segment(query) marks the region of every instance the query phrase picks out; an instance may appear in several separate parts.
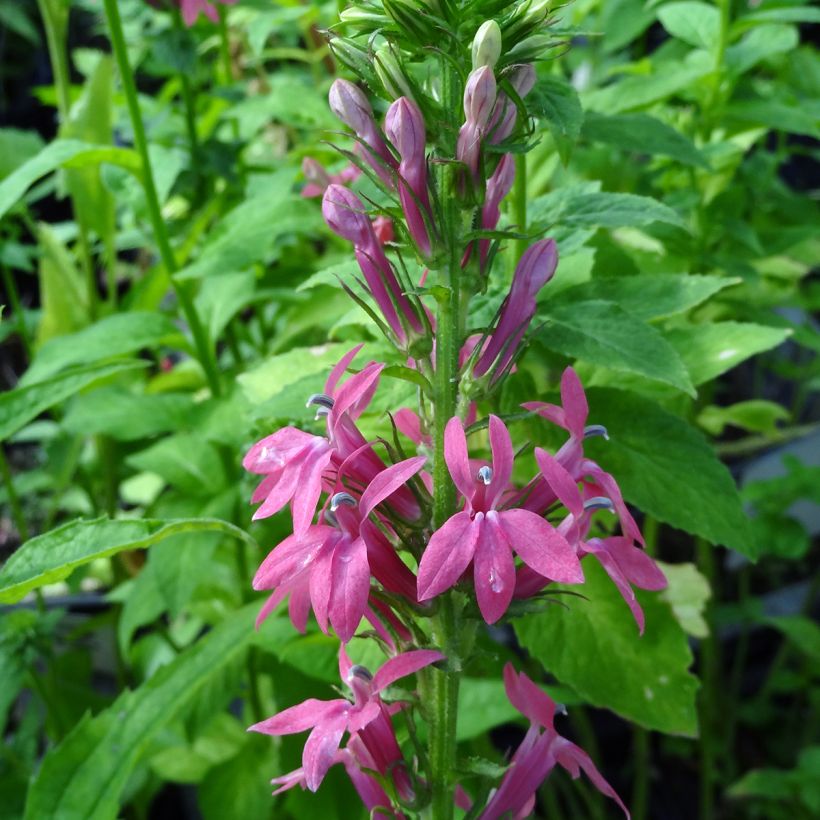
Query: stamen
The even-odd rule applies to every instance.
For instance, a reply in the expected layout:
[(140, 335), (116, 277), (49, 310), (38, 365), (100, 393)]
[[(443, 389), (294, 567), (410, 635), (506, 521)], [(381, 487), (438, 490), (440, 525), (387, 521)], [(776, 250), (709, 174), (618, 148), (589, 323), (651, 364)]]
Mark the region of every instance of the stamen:
[(315, 393), (310, 395), (306, 403), (306, 407), (310, 407), (314, 405), (318, 405), (327, 409), (330, 410), (334, 407), (334, 400), (326, 394), (322, 393)]
[(368, 682), (373, 681), (373, 676), (366, 667), (359, 665), (354, 665), (349, 669), (348, 678), (350, 679), (355, 677)]
[(314, 419), (315, 420), (319, 420), (319, 419), (328, 417), (331, 411), (327, 408), (323, 406), (318, 406)]
[(338, 522), (337, 518), (333, 512), (329, 510), (325, 510), (324, 515), (324, 519), (327, 524), (334, 527), (338, 526)]
[(605, 440), (609, 440), (608, 432), (605, 426), (597, 424), (589, 425), (584, 428), (584, 439), (596, 436), (602, 436)]
[(611, 512), (614, 512), (614, 504), (609, 498), (603, 497), (593, 497), (586, 500), (583, 505), (585, 511), (600, 509), (606, 509)]
[(330, 500), (330, 508), (331, 512), (335, 512), (342, 504), (352, 507), (355, 507), (357, 503), (355, 498), (350, 494), (346, 492), (340, 492), (333, 495)]
[(477, 478), (484, 483), (485, 486), (490, 484), (492, 480), (493, 474), (492, 469), (488, 466), (482, 466), (479, 470), (477, 474)]

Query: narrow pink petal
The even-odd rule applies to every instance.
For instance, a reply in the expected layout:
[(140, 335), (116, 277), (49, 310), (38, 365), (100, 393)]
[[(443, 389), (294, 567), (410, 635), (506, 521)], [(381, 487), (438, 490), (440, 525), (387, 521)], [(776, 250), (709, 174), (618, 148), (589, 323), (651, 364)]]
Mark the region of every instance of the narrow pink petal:
[(568, 428), (574, 437), (582, 440), (588, 415), (588, 405), (583, 387), (579, 378), (571, 367), (567, 367), (562, 375), (561, 384), (561, 398)]
[(454, 585), (470, 564), (474, 554), (479, 528), (467, 512), (460, 512), (448, 519), (440, 529), (433, 533), (421, 559), (418, 571), (418, 599), (422, 601), (434, 597)]
[(528, 402), (520, 405), (525, 409), (531, 412), (536, 413), (542, 417), (563, 428), (568, 429), (565, 411), (560, 407), (552, 404), (539, 402)]
[(338, 709), (339, 704), (349, 705), (346, 701), (339, 699), (327, 701), (311, 698), (297, 705), (290, 707), (267, 719), (251, 726), (248, 730), (276, 736), (293, 734), (305, 731), (321, 722), (327, 714), (335, 713)]
[(624, 535), (639, 543), (644, 545), (644, 539), (624, 500), (619, 487), (613, 476), (605, 471), (592, 460), (584, 460), (582, 464), (582, 470), (593, 477), (596, 483), (600, 485), (613, 504), (618, 515)]
[(251, 498), (251, 503), (259, 503), (265, 499), (279, 480), (281, 474), (279, 471), (266, 476), (257, 486)]
[(381, 715), (381, 706), (378, 700), (374, 699), (368, 701), (360, 707), (354, 707), (351, 711), (348, 720), (348, 726), (350, 733), (359, 732), (365, 728)]
[(309, 583), (309, 578), (303, 574), (291, 587), (291, 592), (288, 607), (290, 619), (295, 628), (303, 635), (306, 631), (307, 622), (311, 607), (311, 603)]
[(418, 415), (408, 408), (401, 408), (392, 415), (398, 430), (416, 444), (421, 444), (422, 440), (421, 421)]
[(492, 463), (493, 475), (487, 491), (487, 502), (491, 507), (506, 489), (512, 474), (513, 464), (513, 450), (511, 438), (508, 429), (501, 419), (494, 415), (489, 416), (489, 437), (492, 454)]
[(360, 533), (367, 547), (368, 561), (372, 575), (386, 590), (406, 597), (416, 603), (416, 578), (410, 569), (401, 559), (392, 545), (382, 531), (372, 521), (366, 520), (361, 522)]
[(364, 347), (364, 342), (349, 350), (332, 369), (325, 383), (325, 393), (330, 396), (333, 395), (339, 381), (360, 350)]
[(384, 364), (373, 363), (348, 379), (339, 389), (334, 401), (333, 416), (339, 416), (350, 408), (364, 396), (378, 383)]
[(359, 506), (362, 519), (366, 518), (376, 506), (391, 495), (398, 489), (406, 484), (409, 479), (421, 470), (427, 460), (425, 456), (416, 456), (393, 465), (383, 471), (372, 480), (362, 495)]
[(322, 484), (322, 476), (329, 465), (334, 451), (328, 446), (320, 450), (313, 451), (305, 461), (299, 473), (297, 484), (292, 495), (291, 507), (294, 527), (294, 533), (305, 532), (311, 524), (321, 494)]
[(664, 574), (651, 557), (643, 550), (630, 543), (628, 538), (605, 538), (603, 542), (630, 583), (641, 589), (656, 591), (664, 589), (668, 586), (668, 582)]
[(473, 572), (477, 601), (484, 620), (489, 624), (495, 623), (506, 611), (512, 599), (515, 586), (515, 568), (510, 545), (498, 521), (498, 512), (490, 511), (485, 516), (481, 526), (475, 552)]
[(525, 563), (538, 573), (554, 581), (571, 584), (583, 582), (583, 573), (576, 552), (566, 539), (547, 522), (535, 513), (522, 509), (511, 509), (499, 513), (500, 523), (512, 547)]
[(326, 715), (324, 720), (312, 731), (305, 744), (302, 759), (306, 785), (310, 791), (316, 792), (330, 767), (334, 763), (341, 739), (347, 726), (348, 712), (350, 705), (344, 701), (345, 709), (340, 708), (335, 715)]
[(617, 794), (597, 769), (588, 754), (579, 747), (559, 735), (553, 743), (553, 750), (559, 764), (569, 772), (574, 779), (579, 776), (580, 770), (584, 771), (587, 776), (601, 793), (615, 801), (629, 820), (630, 814), (626, 807)]
[(555, 704), (548, 694), (542, 690), (523, 672), (517, 674), (511, 663), (506, 663), (504, 670), (504, 679), (506, 692), (511, 704), (534, 724), (549, 730), (553, 729), (553, 725), (555, 710)]
[(345, 535), (337, 544), (333, 553), (331, 573), (331, 587), (328, 610), (329, 620), (341, 641), (346, 643), (353, 637), (366, 608), (370, 585), (370, 571), (367, 559), (367, 550), (364, 541), (360, 538), (353, 539)]
[(243, 466), (247, 471), (260, 474), (266, 474), (280, 470), (295, 458), (302, 449), (308, 446), (317, 437), (293, 427), (285, 427), (264, 438), (253, 445), (243, 459)]
[(297, 487), (300, 473), (300, 465), (297, 461), (286, 467), (280, 475), (279, 481), (272, 487), (265, 501), (254, 513), (252, 517), (254, 521), (272, 516), (284, 508), (293, 497)]
[(289, 591), (286, 587), (280, 587), (269, 596), (260, 611), (255, 621), (255, 628), (258, 630), (266, 619), (286, 597)]
[(332, 562), (335, 544), (343, 535), (337, 531), (327, 539), (315, 557), (310, 572), (309, 588), (311, 601), (315, 617), (321, 630), (326, 633), (328, 629), (328, 611), (332, 585)]
[(583, 497), (574, 479), (564, 467), (548, 452), (540, 448), (536, 447), (534, 452), (537, 463), (544, 477), (551, 489), (573, 516), (577, 519), (582, 515), (584, 508)]
[(325, 525), (314, 525), (301, 535), (293, 534), (287, 537), (269, 553), (260, 566), (253, 580), (253, 588), (257, 590), (270, 589), (278, 585), (309, 564), (322, 544), (334, 533), (334, 529)]
[(412, 674), (433, 663), (445, 659), (445, 655), (435, 650), (427, 650), (421, 649), (406, 652), (386, 661), (375, 674), (373, 682), (373, 692), (377, 693), (382, 691), (396, 681), (408, 675)]
[(476, 488), (476, 480), (470, 470), (466, 437), (461, 420), (457, 417), (453, 417), (447, 423), (444, 436), (444, 457), (453, 480), (460, 493), (469, 501), (472, 497)]

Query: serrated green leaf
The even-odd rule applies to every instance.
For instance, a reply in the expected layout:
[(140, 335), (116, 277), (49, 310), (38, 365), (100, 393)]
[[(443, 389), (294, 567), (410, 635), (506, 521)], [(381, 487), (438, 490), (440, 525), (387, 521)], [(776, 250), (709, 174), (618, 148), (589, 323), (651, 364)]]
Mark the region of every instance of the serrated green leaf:
[(0, 571), (0, 603), (14, 603), (22, 599), (29, 591), (66, 578), (77, 568), (99, 558), (109, 557), (125, 550), (145, 549), (172, 535), (191, 532), (217, 532), (255, 544), (254, 540), (245, 532), (232, 524), (218, 519), (196, 518), (172, 520), (136, 520), (97, 518), (99, 519), (74, 521), (25, 542), (8, 560)]
[(540, 78), (526, 99), (527, 108), (535, 117), (544, 119), (552, 134), (564, 165), (568, 162), (574, 145), (579, 135), (584, 116), (577, 93), (568, 81), (555, 75), (549, 75)]
[(144, 367), (145, 363), (132, 360), (114, 362), (104, 362), (85, 367), (73, 368), (47, 380), (22, 387), (0, 394), (0, 441), (5, 440), (43, 412), (97, 381), (119, 373)]
[(571, 587), (587, 596), (587, 600), (569, 596), (564, 597), (565, 607), (553, 607), (541, 614), (524, 616), (513, 623), (521, 645), (560, 681), (570, 686), (590, 704), (606, 708), (646, 728), (667, 733), (692, 737), (697, 735), (697, 714), (695, 702), (698, 680), (688, 671), (693, 659), (686, 635), (677, 623), (668, 604), (656, 593), (637, 593), (646, 617), (646, 631), (641, 637), (626, 604), (611, 581), (597, 562), (586, 560), (583, 565), (586, 578), (583, 587)]
[[(112, 706), (93, 717), (86, 715), (60, 744), (47, 753), (37, 776), (28, 793), (25, 817), (34, 820), (44, 817), (59, 817), (68, 820), (113, 820), (118, 814), (120, 797), (131, 774), (153, 738), (166, 725), (197, 701), (208, 684), (225, 670), (241, 661), (253, 635), (253, 622), (259, 604), (251, 604), (230, 616), (205, 637), (181, 654), (136, 690), (122, 693)], [(273, 642), (283, 639), (290, 631), (281, 619), (273, 619), (268, 638)]]
[(677, 327), (666, 331), (665, 336), (678, 353), (686, 367), (694, 384), (699, 385), (711, 380), (752, 356), (775, 347), (784, 341), (791, 333), (790, 329), (778, 328), (761, 325), (728, 321), (716, 323), (708, 323)]
[(591, 457), (616, 477), (626, 500), (660, 521), (702, 537), (714, 544), (722, 544), (753, 558), (757, 557), (758, 549), (734, 481), (726, 466), (721, 463), (701, 433), (684, 421), (645, 397), (609, 388), (591, 388), (588, 392), (591, 423), (603, 424), (609, 432), (610, 441), (590, 440), (584, 444)]
[(598, 278), (563, 291), (558, 299), (559, 303), (567, 303), (598, 299), (617, 303), (627, 312), (645, 321), (682, 313), (700, 304), (724, 288), (739, 283), (741, 279), (701, 275), (646, 275)]
[(627, 150), (643, 154), (668, 156), (688, 165), (709, 168), (703, 155), (690, 139), (669, 125), (654, 117), (643, 113), (636, 114), (604, 115), (589, 111), (585, 116), (581, 134), (587, 140), (609, 144)]
[(547, 324), (537, 332), (536, 336), (540, 342), (550, 349), (565, 355), (608, 367), (613, 370), (639, 374), (694, 395), (694, 388), (678, 355), (657, 330), (634, 317), (612, 302), (593, 300), (568, 304), (549, 305), (538, 316)]
[(106, 317), (79, 331), (52, 339), (42, 345), (29, 368), (19, 382), (23, 386), (43, 381), (67, 367), (75, 365), (86, 365), (104, 358), (110, 358), (134, 353), (144, 348), (154, 348), (161, 346), (187, 347), (184, 337), (171, 319), (162, 314), (154, 312), (124, 312)]

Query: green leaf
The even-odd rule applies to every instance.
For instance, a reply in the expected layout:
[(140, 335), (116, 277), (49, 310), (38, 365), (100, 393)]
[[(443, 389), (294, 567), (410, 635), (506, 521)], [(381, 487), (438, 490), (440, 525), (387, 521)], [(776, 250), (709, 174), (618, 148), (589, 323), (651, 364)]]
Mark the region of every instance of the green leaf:
[(44, 143), (41, 137), (35, 132), (12, 128), (0, 128), (0, 180), (5, 178), (25, 162), (42, 150)]
[[(25, 817), (34, 820), (44, 817), (59, 817), (68, 820), (113, 820), (118, 814), (120, 797), (134, 769), (159, 731), (197, 702), (212, 680), (241, 661), (253, 635), (253, 622), (259, 604), (251, 604), (232, 615), (135, 690), (121, 694), (111, 707), (92, 717), (88, 715), (76, 725), (62, 742), (47, 753), (36, 779), (29, 790)], [(269, 629), (268, 639), (277, 643), (290, 632), (281, 619), (275, 619)]]
[(94, 145), (74, 140), (55, 140), (47, 145), (41, 152), (19, 167), (0, 183), (0, 219), (14, 205), (37, 180), (62, 166), (79, 167), (89, 164), (110, 163), (124, 168), (139, 176), (141, 172), (141, 166), (138, 154), (134, 150), (125, 148)]
[(665, 4), (658, 9), (658, 18), (669, 34), (695, 47), (704, 48), (708, 51), (716, 51), (720, 30), (720, 14), (716, 6), (694, 0), (683, 0), (683, 2), (674, 2)]
[(755, 28), (750, 32), (739, 42), (729, 47), (726, 52), (726, 64), (730, 71), (737, 75), (744, 73), (761, 61), (775, 55), (792, 51), (799, 45), (799, 37), (797, 29), (793, 26), (781, 25), (764, 25)]
[(563, 303), (578, 302), (597, 299), (616, 303), (627, 312), (644, 321), (670, 316), (687, 311), (705, 301), (720, 290), (740, 282), (740, 278), (730, 278), (702, 275), (645, 275), (598, 278), (563, 291), (557, 301)]
[(551, 607), (546, 612), (522, 617), (514, 622), (516, 634), (523, 647), (560, 681), (568, 685), (592, 705), (607, 708), (648, 729), (691, 737), (697, 735), (697, 714), (695, 700), (698, 681), (688, 670), (693, 658), (685, 635), (668, 605), (657, 593), (636, 592), (646, 616), (646, 631), (641, 637), (626, 604), (611, 581), (597, 562), (588, 559), (583, 564), (586, 580), (581, 591), (588, 600), (572, 596), (563, 597), (564, 607)]
[(139, 470), (158, 474), (170, 484), (185, 493), (200, 496), (210, 496), (217, 490), (225, 486), (226, 476), (224, 465), (217, 449), (212, 443), (205, 441), (199, 433), (180, 433), (164, 438), (147, 448), (126, 458), (126, 463)]
[(520, 717), (519, 713), (512, 705), (506, 695), (503, 680), (495, 679), (462, 678), (458, 703), (457, 738), (459, 742), (482, 736), (491, 729)]
[(536, 338), (548, 348), (565, 355), (608, 367), (613, 370), (640, 374), (653, 380), (668, 384), (694, 396), (694, 388), (678, 355), (657, 330), (626, 312), (615, 303), (595, 300), (566, 304), (548, 305), (539, 318), (546, 321), (547, 325), (537, 332)]
[(724, 407), (709, 405), (702, 410), (697, 419), (699, 425), (713, 436), (719, 436), (728, 424), (751, 432), (767, 434), (771, 435), (777, 433), (777, 423), (781, 421), (789, 421), (790, 413), (782, 406), (773, 402), (758, 399), (740, 402)]
[(71, 403), (61, 425), (70, 432), (80, 435), (104, 434), (120, 441), (132, 441), (159, 434), (191, 428), (199, 416), (196, 405), (191, 395), (178, 393), (140, 395), (121, 387), (112, 386), (100, 388), (78, 397)]
[(820, 626), (814, 621), (807, 617), (800, 615), (793, 615), (789, 616), (774, 616), (765, 619), (765, 623), (780, 631), (797, 649), (813, 661), (820, 662)]
[(255, 544), (254, 540), (242, 530), (227, 522), (218, 519), (136, 520), (97, 518), (99, 519), (74, 521), (25, 542), (7, 561), (0, 572), (0, 603), (14, 603), (22, 599), (29, 591), (65, 579), (77, 568), (99, 558), (109, 557), (125, 550), (145, 549), (172, 535), (189, 532), (217, 532)]
[(730, 103), (726, 108), (725, 117), (729, 120), (735, 119), (742, 122), (765, 126), (774, 130), (799, 134), (820, 139), (820, 129), (817, 116), (798, 103), (792, 103), (778, 99), (760, 99)]
[(709, 167), (703, 155), (690, 139), (669, 125), (654, 117), (647, 114), (604, 115), (588, 111), (584, 118), (582, 136), (587, 140), (609, 144), (630, 151), (643, 154), (669, 156), (685, 164), (707, 168)]
[(668, 581), (668, 587), (660, 593), (662, 598), (669, 603), (679, 624), (688, 635), (703, 639), (709, 635), (708, 625), (703, 616), (711, 591), (708, 580), (702, 575), (692, 563), (673, 564), (657, 561)]
[(97, 381), (119, 373), (143, 367), (145, 363), (130, 360), (116, 362), (100, 363), (90, 366), (71, 369), (46, 381), (22, 387), (0, 394), (0, 441), (5, 440), (41, 413)]
[(579, 135), (584, 116), (577, 93), (570, 83), (562, 77), (551, 75), (540, 78), (526, 99), (527, 108), (537, 118), (545, 119), (554, 139), (563, 163), (568, 163), (573, 147)]
[(677, 351), (684, 363), (695, 385), (700, 385), (717, 377), (753, 355), (774, 348), (785, 340), (792, 332), (788, 329), (771, 327), (749, 323), (729, 322), (699, 324), (673, 328), (665, 333), (666, 338)]
[(592, 388), (587, 392), (591, 408), (590, 422), (605, 425), (611, 438), (608, 442), (591, 439), (584, 445), (590, 456), (616, 477), (626, 500), (660, 521), (736, 550), (751, 558), (756, 557), (758, 549), (733, 479), (702, 435), (686, 422), (645, 397), (609, 388)]
[(69, 366), (90, 364), (101, 359), (132, 354), (144, 348), (155, 348), (160, 346), (187, 347), (185, 339), (171, 319), (162, 314), (153, 312), (127, 312), (110, 315), (77, 332), (49, 340), (40, 349), (30, 367), (21, 379), (20, 384), (25, 385), (43, 381)]
[(572, 190), (563, 195), (560, 190), (536, 199), (531, 203), (530, 221), (534, 223), (541, 221), (547, 213), (553, 218), (548, 221), (570, 227), (602, 227), (607, 228), (638, 227), (656, 222), (663, 222), (685, 228), (683, 220), (673, 209), (655, 199), (634, 194)]

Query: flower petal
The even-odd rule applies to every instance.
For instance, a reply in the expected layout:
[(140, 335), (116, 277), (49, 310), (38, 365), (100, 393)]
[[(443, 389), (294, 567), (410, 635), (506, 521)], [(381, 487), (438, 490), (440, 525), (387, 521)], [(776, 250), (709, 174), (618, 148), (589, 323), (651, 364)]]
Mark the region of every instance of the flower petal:
[(479, 527), (467, 512), (460, 512), (448, 519), (440, 529), (433, 533), (421, 559), (418, 571), (418, 599), (422, 601), (434, 597), (454, 585), (470, 564), (474, 554)]
[(323, 474), (330, 463), (334, 451), (323, 441), (324, 447), (313, 450), (300, 469), (296, 486), (292, 495), (291, 507), (294, 527), (294, 532), (304, 532), (311, 524), (321, 494)]
[(287, 537), (271, 551), (261, 564), (254, 577), (252, 585), (255, 590), (271, 589), (288, 580), (296, 573), (308, 566), (315, 556), (322, 544), (334, 533), (334, 529), (326, 525), (314, 525), (302, 534), (293, 534)]
[(588, 415), (588, 405), (583, 387), (579, 378), (572, 367), (567, 367), (562, 375), (561, 384), (561, 395), (567, 428), (576, 439), (583, 439), (584, 429)]
[(352, 415), (356, 415), (363, 410), (367, 402), (363, 402), (353, 410), (354, 406), (364, 398), (370, 397), (378, 382), (385, 365), (375, 362), (365, 367), (358, 373), (350, 377), (338, 391), (332, 412), (335, 418), (350, 409)]
[(340, 639), (346, 644), (353, 636), (366, 609), (370, 586), (370, 571), (367, 559), (367, 550), (364, 541), (360, 538), (353, 539), (344, 535), (338, 542), (333, 552), (331, 570), (331, 588), (328, 609), (329, 620)]
[(538, 573), (552, 580), (562, 583), (582, 583), (584, 577), (576, 552), (566, 539), (547, 522), (535, 513), (522, 509), (512, 509), (499, 512), (500, 523), (512, 547), (525, 563)]
[(458, 490), (468, 501), (473, 497), (476, 487), (476, 481), (470, 470), (466, 437), (461, 420), (457, 417), (453, 417), (448, 422), (445, 428), (444, 441), (444, 455), (449, 471)]
[(498, 521), (498, 512), (490, 511), (484, 517), (475, 551), (473, 571), (477, 602), (485, 621), (489, 624), (495, 623), (506, 611), (513, 596), (515, 585), (515, 568), (510, 544)]
[(548, 452), (540, 448), (536, 447), (534, 452), (537, 463), (545, 479), (553, 492), (575, 518), (577, 520), (583, 514), (584, 508), (583, 497), (576, 482), (567, 470)]
[(276, 736), (293, 734), (305, 731), (315, 726), (323, 720), (326, 715), (333, 713), (337, 710), (339, 704), (349, 705), (346, 701), (339, 699), (325, 701), (312, 698), (288, 708), (269, 718), (251, 726), (248, 730)]
[(489, 415), (489, 437), (492, 453), (492, 462), (493, 474), (490, 484), (487, 489), (486, 498), (488, 505), (493, 506), (496, 501), (507, 488), (513, 470), (513, 448), (509, 432), (503, 421), (495, 415)]
[(310, 791), (316, 792), (330, 767), (334, 763), (341, 739), (346, 728), (350, 706), (347, 702), (343, 701), (344, 707), (339, 706), (336, 714), (326, 715), (322, 723), (316, 726), (305, 743), (302, 759), (306, 785)]
[(401, 487), (405, 485), (409, 479), (421, 470), (427, 460), (425, 456), (416, 456), (400, 462), (385, 469), (373, 479), (363, 493), (359, 504), (361, 517), (366, 518), (375, 507)]
[(549, 730), (553, 730), (553, 725), (555, 710), (555, 702), (523, 672), (517, 673), (511, 663), (507, 663), (504, 668), (504, 676), (505, 690), (510, 703), (523, 715), (528, 718), (533, 725), (537, 725)]
[(325, 394), (332, 396), (339, 381), (360, 350), (364, 347), (364, 342), (349, 350), (332, 369), (325, 383)]
[(419, 649), (406, 652), (386, 661), (375, 674), (373, 681), (373, 689), (374, 693), (380, 692), (396, 681), (421, 669), (437, 661), (444, 660), (446, 656), (439, 651)]

